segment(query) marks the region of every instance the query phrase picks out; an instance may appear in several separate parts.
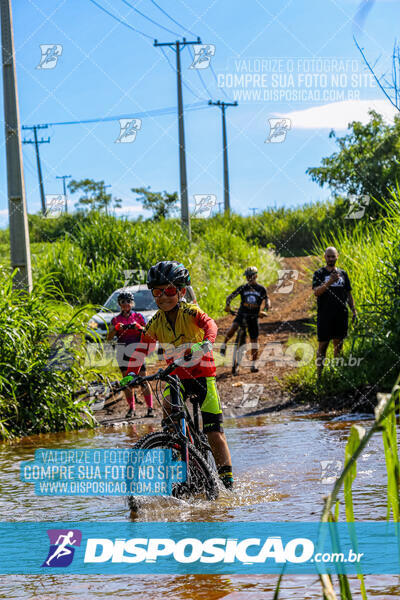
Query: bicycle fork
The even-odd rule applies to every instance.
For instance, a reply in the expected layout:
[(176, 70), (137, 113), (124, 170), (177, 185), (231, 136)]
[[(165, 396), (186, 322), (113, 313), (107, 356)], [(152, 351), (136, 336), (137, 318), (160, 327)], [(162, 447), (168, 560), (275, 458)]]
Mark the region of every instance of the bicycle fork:
[(183, 458), (186, 464), (186, 483), (189, 487), (190, 483), (189, 454), (188, 440), (186, 430), (186, 419), (182, 404), (183, 400), (180, 388), (180, 380), (174, 376), (171, 376), (170, 380), (171, 412), (178, 412), (182, 415), (179, 422), (180, 424), (180, 431), (182, 435), (182, 449)]

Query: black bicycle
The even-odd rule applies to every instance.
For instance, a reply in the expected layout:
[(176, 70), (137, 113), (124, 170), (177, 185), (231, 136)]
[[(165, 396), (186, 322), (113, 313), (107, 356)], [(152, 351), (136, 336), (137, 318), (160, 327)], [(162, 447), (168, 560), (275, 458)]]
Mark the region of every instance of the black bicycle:
[[(243, 359), (244, 355), (246, 351), (246, 344), (248, 324), (248, 320), (249, 316), (243, 315), (241, 322), (237, 331), (233, 349), (232, 362), (232, 374), (235, 375), (238, 373), (240, 364)], [(267, 316), (267, 314), (264, 310), (259, 313), (259, 316)], [(238, 311), (230, 310), (231, 314), (236, 316)]]
[[(183, 461), (186, 465), (186, 481), (174, 483), (172, 487), (172, 496), (179, 498), (187, 498), (199, 495), (205, 495), (207, 499), (212, 500), (217, 498), (219, 494), (218, 479), (212, 452), (206, 436), (199, 428), (199, 408), (197, 402), (193, 402), (193, 418), (182, 395), (180, 381), (176, 375), (171, 375), (172, 371), (183, 363), (181, 359), (170, 364), (165, 370), (161, 369), (154, 374), (146, 376), (134, 375), (129, 375), (123, 379), (121, 383), (130, 378), (129, 382), (121, 386), (122, 389), (139, 385), (144, 382), (156, 382), (155, 398), (161, 406), (162, 388), (162, 382), (169, 384), (170, 392), (170, 404), (168, 413), (162, 421), (163, 430), (146, 435), (133, 446), (134, 449), (148, 449), (163, 448), (172, 450), (172, 460), (177, 461)], [(127, 498), (130, 510), (138, 510), (140, 497), (131, 496)]]
[[(121, 388), (119, 380), (111, 381), (107, 379), (106, 381), (93, 381), (82, 387), (78, 390), (74, 392), (73, 396), (79, 398), (76, 403), (84, 401), (87, 401), (90, 407), (94, 412), (101, 411), (105, 411), (109, 416), (113, 411), (113, 407), (125, 397), (119, 393), (125, 388)], [(134, 393), (136, 404), (143, 404), (143, 402), (137, 398), (136, 392)]]

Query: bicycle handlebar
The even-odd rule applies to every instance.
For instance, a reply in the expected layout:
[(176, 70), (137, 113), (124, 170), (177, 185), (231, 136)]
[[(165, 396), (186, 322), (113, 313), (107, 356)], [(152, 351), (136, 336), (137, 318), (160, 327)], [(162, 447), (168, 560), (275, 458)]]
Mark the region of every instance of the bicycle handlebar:
[(127, 324), (117, 323), (115, 327), (114, 327), (117, 333), (128, 330), (132, 329), (140, 332), (145, 328), (139, 324), (135, 323)]
[[(198, 354), (203, 356), (203, 353), (199, 352), (190, 353), (183, 357), (175, 360), (171, 363), (164, 369), (160, 369), (152, 375), (145, 376), (141, 376), (137, 374), (132, 374), (134, 379), (121, 387), (118, 391), (121, 391), (129, 387), (133, 387), (141, 384), (147, 382), (158, 380), (164, 380), (177, 368), (185, 365), (185, 363), (189, 362), (192, 358)], [(126, 375), (129, 376), (130, 374)]]

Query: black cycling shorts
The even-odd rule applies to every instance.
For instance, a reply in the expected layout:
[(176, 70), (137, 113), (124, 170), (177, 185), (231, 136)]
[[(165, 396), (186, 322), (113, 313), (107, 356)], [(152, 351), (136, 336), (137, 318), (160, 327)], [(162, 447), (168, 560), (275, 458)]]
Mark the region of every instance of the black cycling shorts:
[(343, 339), (347, 336), (348, 328), (348, 310), (344, 311), (331, 312), (326, 314), (321, 314), (317, 316), (317, 331), (318, 341), (322, 342), (329, 341), (332, 339)]
[(241, 326), (244, 321), (245, 325), (247, 321), (247, 327), (250, 339), (257, 339), (259, 335), (258, 315), (247, 315), (239, 312), (235, 318), (233, 322)]
[[(205, 433), (217, 431), (223, 433), (223, 418), (221, 405), (216, 385), (215, 377), (199, 377), (201, 378), (180, 379), (182, 394), (185, 401), (189, 399), (198, 404), (202, 415), (203, 429)], [(170, 394), (169, 384), (165, 388), (163, 394), (164, 398)]]

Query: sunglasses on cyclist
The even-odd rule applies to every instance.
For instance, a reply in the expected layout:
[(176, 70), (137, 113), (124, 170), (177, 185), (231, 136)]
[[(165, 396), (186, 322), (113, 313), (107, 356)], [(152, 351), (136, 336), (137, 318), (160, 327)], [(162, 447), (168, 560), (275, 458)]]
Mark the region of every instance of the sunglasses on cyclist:
[(164, 289), (154, 288), (151, 290), (153, 297), (160, 297), (164, 294), (168, 297), (172, 297), (178, 293), (178, 289), (175, 287), (168, 287)]

